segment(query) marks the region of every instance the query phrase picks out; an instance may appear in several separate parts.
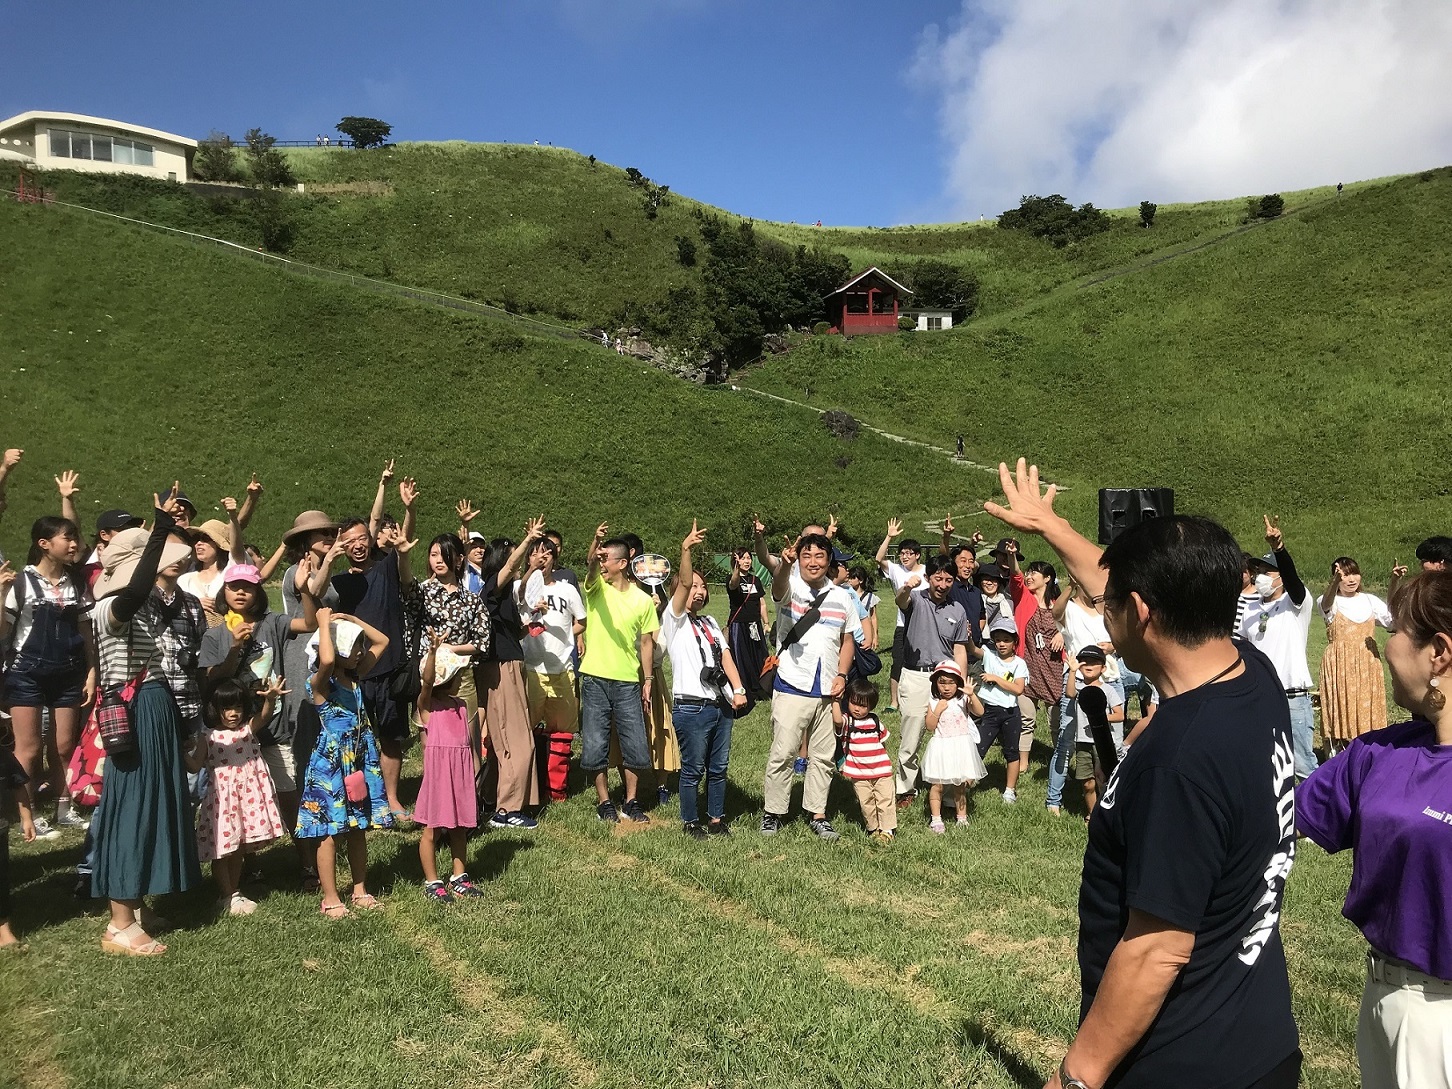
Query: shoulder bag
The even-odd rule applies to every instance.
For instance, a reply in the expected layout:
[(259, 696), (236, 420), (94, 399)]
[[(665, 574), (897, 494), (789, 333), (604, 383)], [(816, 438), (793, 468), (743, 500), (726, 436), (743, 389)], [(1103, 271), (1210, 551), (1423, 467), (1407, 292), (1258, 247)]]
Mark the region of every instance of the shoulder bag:
[(781, 654), (801, 639), (820, 619), (820, 606), (828, 594), (830, 586), (819, 593), (812, 601), (807, 611), (793, 626), (780, 641), (776, 652), (767, 658), (761, 671), (762, 687), (769, 688), (773, 686)]

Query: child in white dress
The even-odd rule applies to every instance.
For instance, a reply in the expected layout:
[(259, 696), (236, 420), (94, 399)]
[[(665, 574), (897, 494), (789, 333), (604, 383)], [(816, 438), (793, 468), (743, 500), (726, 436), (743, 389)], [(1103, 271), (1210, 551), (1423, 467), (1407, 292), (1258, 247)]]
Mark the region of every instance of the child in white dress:
[(967, 789), (986, 775), (986, 769), (978, 752), (979, 732), (971, 715), (982, 716), (983, 705), (955, 661), (947, 660), (936, 665), (930, 676), (934, 697), (927, 712), (925, 725), (932, 735), (923, 757), (921, 771), (924, 780), (932, 785), (929, 793), (930, 831), (940, 835), (946, 829), (941, 815), (943, 786), (953, 786), (958, 826), (967, 826)]

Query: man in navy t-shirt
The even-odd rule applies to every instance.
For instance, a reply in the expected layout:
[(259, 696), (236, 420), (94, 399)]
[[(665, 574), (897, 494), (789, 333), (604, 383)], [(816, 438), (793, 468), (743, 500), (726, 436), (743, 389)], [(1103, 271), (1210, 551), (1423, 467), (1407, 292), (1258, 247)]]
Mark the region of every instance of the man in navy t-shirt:
[(1228, 637), (1241, 584), (1243, 554), (1229, 532), (1207, 519), (1179, 516), (1151, 520), (1123, 533), (1102, 553), (1053, 510), (1054, 488), (1041, 496), (1037, 472), (1020, 460), (1016, 476), (999, 467), (1009, 505), (987, 504), (987, 509), (1017, 530), (1043, 535), (1090, 595), (1102, 598), (1108, 633), (1129, 667), (1144, 674), (1161, 695), (1158, 712), (1112, 775), (1090, 821), (1080, 899), (1081, 1027), (1047, 1088), (1292, 1089), (1298, 1082), (1301, 1059), (1278, 920), (1294, 853), (1294, 754), (1286, 699), (1273, 667), (1261, 653)]

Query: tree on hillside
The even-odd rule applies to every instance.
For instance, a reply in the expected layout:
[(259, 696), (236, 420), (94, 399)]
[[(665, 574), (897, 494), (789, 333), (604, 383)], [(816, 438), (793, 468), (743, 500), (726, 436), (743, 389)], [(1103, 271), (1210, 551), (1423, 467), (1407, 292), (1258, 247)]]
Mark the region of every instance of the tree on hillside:
[(1146, 200), (1140, 203), (1139, 210), (1139, 214), (1142, 227), (1147, 229), (1152, 227), (1157, 211), (1157, 204)]
[(193, 162), (193, 174), (199, 181), (234, 182), (241, 180), (241, 171), (238, 165), (235, 148), (230, 136), (217, 130), (212, 130), (207, 138), (200, 142)]
[(955, 324), (966, 320), (976, 309), (979, 292), (979, 282), (971, 272), (943, 261), (930, 259), (918, 262), (907, 270), (908, 285), (914, 292), (913, 303), (927, 307), (951, 310)]
[(275, 146), (275, 137), (265, 133), (259, 128), (252, 128), (246, 133), (247, 159), (252, 180), (255, 185), (266, 188), (291, 187), (297, 183), (283, 154)]
[(998, 224), (1000, 228), (1024, 231), (1036, 237), (1044, 238), (1058, 249), (1109, 229), (1111, 224), (1108, 216), (1088, 202), (1076, 209), (1060, 194), (1053, 194), (1047, 197), (1028, 195), (1022, 197), (1019, 208), (1004, 211), (999, 217)]
[(351, 115), (343, 117), (335, 128), (350, 139), (356, 148), (365, 148), (381, 146), (385, 144), (391, 134), (391, 125), (378, 119)]
[(1258, 215), (1262, 218), (1275, 218), (1282, 214), (1284, 207), (1284, 200), (1279, 193), (1273, 193), (1262, 197), (1259, 203)]

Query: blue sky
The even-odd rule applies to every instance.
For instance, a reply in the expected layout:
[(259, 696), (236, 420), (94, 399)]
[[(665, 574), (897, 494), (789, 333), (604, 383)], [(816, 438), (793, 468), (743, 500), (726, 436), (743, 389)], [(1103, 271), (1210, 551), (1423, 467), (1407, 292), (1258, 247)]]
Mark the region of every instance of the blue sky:
[(311, 139), (346, 114), (377, 116), (392, 123), (395, 139), (551, 142), (640, 170), (675, 190), (743, 214), (785, 220), (882, 224), (947, 216), (946, 153), (938, 132), (936, 95), (910, 76), (924, 25), (955, 15), (957, 3), (762, 2), (710, 3), (681, 0), (547, 0), (517, 4), (307, 3), (8, 3), (4, 21), (27, 48), (7, 51), (6, 73), (0, 80), (0, 117), (37, 107), (106, 115), (201, 138), (213, 127), (237, 136), (256, 124), (280, 138)]
[(640, 170), (674, 190), (743, 214), (783, 220), (879, 225), (990, 217), (1029, 193), (1058, 193), (1103, 207), (1234, 197), (1410, 172), (1452, 162), (1452, 6), (1445, 0), (876, 0), (524, 0), (514, 3), (414, 3), (331, 0), (155, 3), (0, 0), (0, 117), (34, 108), (100, 114), (203, 138), (213, 127), (237, 136), (256, 125), (280, 138), (310, 139), (348, 113), (375, 116), (393, 123), (395, 139), (549, 142)]

